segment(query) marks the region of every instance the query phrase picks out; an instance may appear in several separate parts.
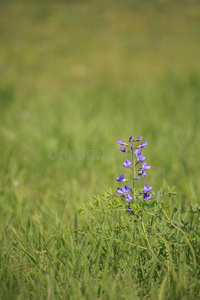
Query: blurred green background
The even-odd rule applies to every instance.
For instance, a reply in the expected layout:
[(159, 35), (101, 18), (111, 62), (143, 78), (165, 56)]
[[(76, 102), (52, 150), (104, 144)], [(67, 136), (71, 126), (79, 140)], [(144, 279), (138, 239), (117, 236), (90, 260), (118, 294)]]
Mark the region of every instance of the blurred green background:
[[(148, 184), (152, 184), (156, 193), (160, 186), (176, 186), (179, 201), (184, 205), (198, 202), (200, 181), (198, 156), (200, 152), (199, 120), (200, 110), (200, 1), (149, 1), (145, 0), (81, 1), (27, 1), (23, 0), (13, 1), (0, 1), (0, 115), (0, 139), (1, 213), (4, 219), (10, 219), (18, 224), (20, 218), (33, 218), (36, 211), (39, 215), (48, 217), (48, 212), (62, 216), (63, 224), (68, 224), (74, 214), (76, 208), (83, 203), (89, 204), (92, 194), (100, 193), (110, 187), (114, 190), (117, 186), (115, 178), (125, 172), (122, 166), (125, 156), (117, 149), (117, 139), (127, 140), (130, 135), (143, 136), (148, 145), (145, 154), (147, 163), (153, 166), (147, 177)], [(49, 158), (55, 150), (59, 154), (64, 150), (62, 157)], [(87, 156), (90, 151), (99, 155), (99, 157)]]

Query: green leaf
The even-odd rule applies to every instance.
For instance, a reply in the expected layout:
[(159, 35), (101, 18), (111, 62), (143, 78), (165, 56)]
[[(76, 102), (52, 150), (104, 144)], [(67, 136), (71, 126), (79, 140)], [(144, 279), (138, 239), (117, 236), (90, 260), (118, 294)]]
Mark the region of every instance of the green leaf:
[(177, 226), (183, 227), (186, 226), (182, 223), (177, 221), (173, 221), (173, 223)]
[(83, 213), (87, 210), (85, 206), (83, 204), (82, 207), (78, 208), (77, 212), (78, 210), (78, 213)]
[(176, 213), (174, 214), (173, 219), (175, 219), (182, 211), (182, 207), (177, 210), (176, 208)]

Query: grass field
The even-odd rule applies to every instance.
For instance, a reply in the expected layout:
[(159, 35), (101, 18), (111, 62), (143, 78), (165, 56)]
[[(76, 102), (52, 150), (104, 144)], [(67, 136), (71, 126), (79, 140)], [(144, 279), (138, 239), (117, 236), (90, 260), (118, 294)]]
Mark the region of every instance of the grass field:
[[(38, 1), (0, 1), (0, 166), (0, 254), (0, 299), (160, 299), (200, 299), (199, 252), (199, 236), (197, 240), (198, 248), (191, 243), (186, 249), (193, 254), (177, 252), (177, 257), (171, 258), (168, 247), (169, 267), (165, 270), (156, 261), (151, 252), (140, 253), (134, 248), (126, 248), (122, 241), (132, 239), (131, 231), (121, 238), (122, 244), (114, 245), (112, 239), (95, 239), (92, 230), (93, 218), (89, 213), (77, 214), (77, 209), (83, 205), (89, 207), (93, 195), (101, 194), (111, 188), (114, 192), (118, 186), (115, 179), (120, 174), (125, 155), (118, 150), (117, 139), (126, 140), (130, 135), (143, 136), (148, 145), (145, 155), (152, 168), (147, 180), (157, 194), (160, 187), (175, 186), (177, 195), (165, 201), (172, 208), (183, 206), (185, 211), (199, 203), (200, 183), (198, 156), (200, 152), (200, 5), (198, 1), (139, 1), (135, 0), (115, 1), (63, 1)], [(119, 216), (114, 213), (105, 220), (100, 213), (94, 224), (117, 224)], [(77, 230), (88, 225), (92, 235)], [(191, 222), (197, 230), (199, 220), (195, 217)], [(140, 243), (146, 247), (147, 240), (141, 238)], [(196, 267), (191, 267), (193, 261)], [(132, 275), (139, 274), (137, 278)]]

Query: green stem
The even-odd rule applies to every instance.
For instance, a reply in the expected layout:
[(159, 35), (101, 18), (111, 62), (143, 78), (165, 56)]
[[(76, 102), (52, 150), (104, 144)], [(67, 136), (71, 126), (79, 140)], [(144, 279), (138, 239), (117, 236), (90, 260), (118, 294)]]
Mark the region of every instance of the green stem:
[[(130, 242), (124, 241), (123, 242), (124, 243), (125, 243), (129, 245), (134, 246), (141, 249), (148, 250), (148, 248), (143, 246), (138, 245)], [(86, 233), (79, 231), (80, 234), (85, 235), (92, 235), (95, 239), (96, 235), (92, 233)], [(122, 241), (122, 240), (112, 237), (108, 237), (106, 238), (107, 240), (112, 239), (116, 241), (122, 242)], [(98, 236), (104, 238), (105, 240), (105, 236), (103, 235), (98, 234)]]
[(178, 227), (172, 222), (171, 221), (163, 209), (164, 208), (161, 208), (167, 219), (166, 219), (162, 217), (146, 211), (146, 213), (155, 217), (159, 217), (160, 218), (164, 221), (171, 225), (175, 228), (181, 232), (186, 236), (188, 236), (188, 234)]
[(135, 176), (136, 178), (135, 169), (135, 157), (132, 149), (133, 161), (133, 170), (134, 174), (133, 183), (133, 189), (134, 197), (134, 201), (136, 201), (135, 185)]
[(146, 238), (149, 250), (157, 261), (160, 262), (159, 260), (153, 251), (150, 244), (146, 231), (145, 226), (143, 222), (141, 217), (140, 216), (141, 223), (143, 228), (144, 234)]

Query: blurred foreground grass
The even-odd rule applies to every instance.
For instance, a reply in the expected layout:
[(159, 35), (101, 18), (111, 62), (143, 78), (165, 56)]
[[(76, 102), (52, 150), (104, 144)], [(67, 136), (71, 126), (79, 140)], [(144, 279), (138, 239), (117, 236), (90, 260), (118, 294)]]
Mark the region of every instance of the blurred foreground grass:
[[(1, 117), (0, 122), (0, 162), (1, 224), (10, 223), (17, 229), (26, 222), (37, 222), (41, 224), (47, 220), (48, 227), (46, 232), (48, 236), (60, 223), (68, 227), (74, 219), (75, 209), (83, 203), (88, 204), (92, 194), (100, 193), (109, 187), (116, 189), (115, 179), (122, 171), (123, 154), (117, 148), (117, 139), (127, 139), (130, 135), (143, 136), (148, 145), (145, 155), (152, 168), (147, 180), (157, 193), (159, 186), (175, 186), (178, 193), (178, 202), (187, 205), (198, 202), (200, 181), (198, 165), (198, 156), (200, 149), (199, 129), (200, 103), (199, 93), (200, 89), (200, 4), (196, 1), (122, 1), (5, 1), (1, 1), (0, 18), (0, 69), (1, 73), (0, 90)], [(53, 159), (49, 156), (54, 154)]]

